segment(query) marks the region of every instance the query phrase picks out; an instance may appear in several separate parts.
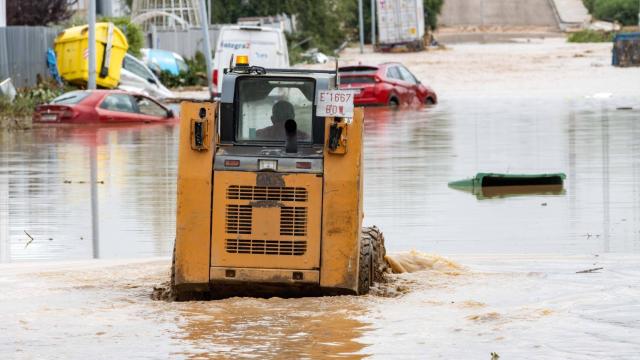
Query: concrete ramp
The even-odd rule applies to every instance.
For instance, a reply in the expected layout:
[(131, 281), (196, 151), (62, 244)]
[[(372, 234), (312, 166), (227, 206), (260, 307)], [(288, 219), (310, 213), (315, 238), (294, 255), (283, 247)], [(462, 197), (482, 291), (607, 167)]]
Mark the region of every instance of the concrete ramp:
[(549, 0), (445, 0), (439, 20), (441, 26), (448, 26), (452, 27), (461, 26), (488, 26), (541, 27), (558, 28), (558, 20), (554, 8)]

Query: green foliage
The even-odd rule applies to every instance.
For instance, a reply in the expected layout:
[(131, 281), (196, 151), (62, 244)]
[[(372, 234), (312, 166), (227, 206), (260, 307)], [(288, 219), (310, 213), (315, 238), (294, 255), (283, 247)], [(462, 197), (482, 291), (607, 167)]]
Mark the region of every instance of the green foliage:
[(579, 43), (587, 43), (608, 42), (612, 42), (615, 34), (611, 32), (600, 31), (586, 30), (580, 30), (582, 31), (575, 32), (569, 35), (568, 42)]
[(598, 19), (620, 23), (624, 25), (638, 25), (638, 14), (640, 11), (640, 5), (638, 0), (583, 0), (585, 6), (594, 17)]
[(594, 7), (594, 3), (595, 5), (596, 0), (583, 0), (583, 2), (585, 6), (589, 12), (589, 13), (593, 13)]
[(17, 90), (17, 94), (12, 103), (7, 97), (0, 96), (0, 116), (30, 116), (33, 112), (34, 108), (38, 105), (44, 104), (49, 102), (55, 98), (68, 91), (75, 90), (76, 88), (72, 86), (59, 87), (53, 80), (44, 82), (32, 88), (22, 88)]
[(433, 30), (437, 29), (438, 22), (437, 24), (438, 16), (441, 12), (442, 7), (445, 0), (424, 0), (425, 21), (429, 29)]
[(595, 0), (593, 14), (596, 18), (609, 21), (615, 21), (625, 25), (634, 25), (638, 24), (638, 20), (639, 4), (638, 0)]
[[(265, 16), (285, 13), (291, 15), (296, 15), (299, 28), (297, 33), (288, 37), (290, 58), (294, 63), (300, 60), (300, 53), (309, 48), (317, 48), (323, 53), (332, 54), (345, 41), (358, 40), (359, 36), (358, 4), (357, 0), (217, 0), (213, 4), (213, 23), (235, 23), (239, 17), (254, 16)], [(437, 28), (437, 16), (440, 12), (444, 0), (424, 0), (425, 21), (429, 29)], [(365, 41), (370, 43), (371, 35), (371, 0), (363, 0), (363, 16)], [(298, 47), (294, 45), (308, 38), (311, 39)]]
[(159, 74), (159, 79), (162, 84), (170, 88), (185, 86), (193, 86), (198, 85), (203, 86), (207, 86), (206, 61), (204, 55), (198, 51), (192, 59), (184, 59), (188, 66), (188, 71), (183, 71), (178, 75), (174, 75), (170, 72), (164, 71)]
[(101, 22), (111, 22), (119, 28), (126, 36), (129, 47), (128, 52), (134, 56), (139, 58), (141, 55), (140, 50), (144, 45), (144, 34), (142, 30), (139, 25), (130, 22), (130, 18), (126, 17), (103, 17), (98, 20)]

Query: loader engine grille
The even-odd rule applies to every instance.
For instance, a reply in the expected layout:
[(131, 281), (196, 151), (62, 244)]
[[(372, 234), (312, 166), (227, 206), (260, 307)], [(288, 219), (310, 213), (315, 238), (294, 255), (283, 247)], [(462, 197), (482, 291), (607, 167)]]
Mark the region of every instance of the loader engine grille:
[(301, 240), (290, 241), (288, 240), (266, 240), (244, 239), (226, 239), (226, 252), (237, 254), (250, 254), (273, 255), (279, 255), (300, 256), (305, 254), (307, 246), (307, 241)]
[(242, 205), (228, 204), (226, 207), (226, 233), (233, 234), (251, 234), (252, 228), (252, 205)]
[(280, 235), (289, 236), (307, 236), (307, 207), (281, 207), (280, 226)]
[(232, 185), (227, 188), (227, 199), (238, 200), (267, 200), (282, 201), (305, 202), (308, 200), (308, 196), (307, 189), (300, 187), (268, 187), (248, 186)]

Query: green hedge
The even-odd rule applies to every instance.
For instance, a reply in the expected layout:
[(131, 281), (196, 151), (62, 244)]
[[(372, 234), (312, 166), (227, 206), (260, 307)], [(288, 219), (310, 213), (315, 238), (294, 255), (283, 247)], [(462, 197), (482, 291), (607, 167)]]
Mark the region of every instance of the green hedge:
[(608, 21), (617, 22), (623, 25), (638, 25), (638, 13), (640, 10), (640, 5), (638, 0), (583, 0), (584, 4), (592, 15), (597, 19)]
[(568, 42), (579, 43), (588, 43), (609, 42), (613, 42), (614, 33), (610, 32), (599, 31), (587, 30), (582, 30), (577, 32), (571, 33), (568, 38)]

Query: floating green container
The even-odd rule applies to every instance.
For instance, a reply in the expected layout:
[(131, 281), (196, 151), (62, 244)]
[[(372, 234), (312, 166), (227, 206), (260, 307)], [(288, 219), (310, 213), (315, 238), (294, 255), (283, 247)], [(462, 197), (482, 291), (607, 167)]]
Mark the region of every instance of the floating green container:
[(564, 194), (563, 183), (566, 177), (565, 173), (534, 174), (510, 174), (488, 173), (479, 173), (473, 178), (450, 182), (448, 185), (451, 188), (472, 193), (476, 195), (479, 199), (523, 195), (529, 195)]

